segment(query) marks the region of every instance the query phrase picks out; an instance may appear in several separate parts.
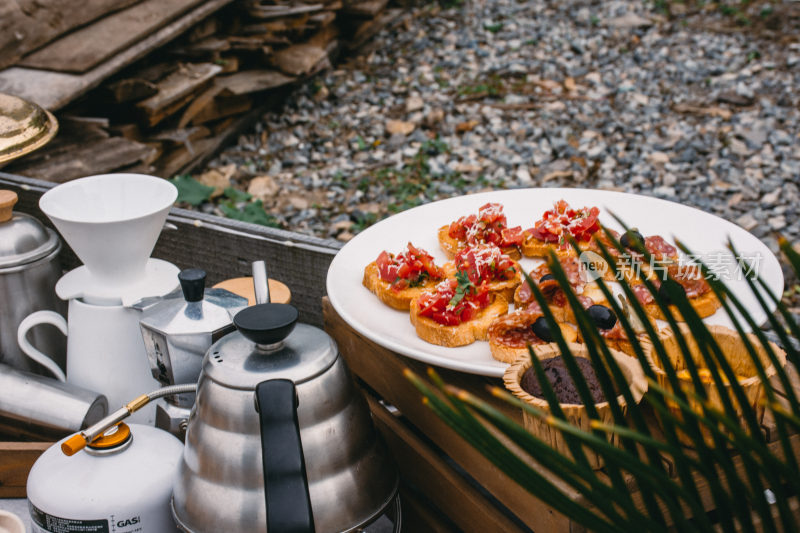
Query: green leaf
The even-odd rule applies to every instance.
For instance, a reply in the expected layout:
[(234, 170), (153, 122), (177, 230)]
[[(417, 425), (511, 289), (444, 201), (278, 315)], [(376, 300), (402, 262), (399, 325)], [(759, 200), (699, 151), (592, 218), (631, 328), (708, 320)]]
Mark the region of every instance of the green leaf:
[(458, 283), (455, 294), (448, 304), (449, 307), (455, 307), (470, 291), (475, 286), (470, 280), (467, 272), (465, 271), (459, 270), (455, 276)]
[(270, 227), (280, 227), (280, 225), (274, 217), (265, 211), (261, 200), (257, 200), (246, 205), (243, 210), (239, 210), (230, 202), (223, 203), (218, 206), (226, 217), (245, 222), (257, 224)]
[(249, 201), (252, 197), (252, 195), (244, 191), (239, 190), (232, 187), (228, 187), (222, 192), (225, 196), (234, 202), (244, 202)]
[(193, 206), (197, 206), (209, 200), (215, 189), (214, 187), (207, 186), (199, 182), (188, 175), (180, 175), (175, 177), (170, 181), (178, 190), (178, 196), (176, 201), (179, 203), (187, 203)]

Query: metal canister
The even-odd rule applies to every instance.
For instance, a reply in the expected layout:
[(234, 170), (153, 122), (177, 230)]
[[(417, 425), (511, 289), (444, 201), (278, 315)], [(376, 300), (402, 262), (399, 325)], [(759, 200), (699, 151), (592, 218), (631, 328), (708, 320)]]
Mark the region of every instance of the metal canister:
[[(11, 211), (18, 199), (15, 192), (0, 189), (0, 299), (3, 303), (0, 307), (0, 361), (16, 368), (49, 376), (51, 374), (24, 355), (17, 344), (17, 332), (20, 322), (32, 312), (40, 310), (51, 310), (64, 314), (66, 310), (64, 302), (58, 298), (55, 292), (55, 286), (62, 273), (58, 255), (61, 248), (61, 242), (56, 233), (31, 216)], [(64, 335), (55, 328), (41, 327), (30, 332), (31, 342), (38, 348), (48, 354), (52, 354), (54, 361), (65, 370), (66, 342)]]
[(61, 448), (61, 441), (44, 452), (32, 467), (27, 480), (27, 493), (33, 533), (53, 532), (74, 533), (90, 531), (124, 533), (177, 531), (170, 513), (169, 504), (171, 488), (182, 453), (183, 445), (169, 433), (149, 426), (121, 423), (90, 443), (85, 449), (72, 456), (65, 455)]
[(4, 364), (0, 364), (0, 432), (10, 436), (54, 440), (93, 425), (108, 414), (108, 403), (105, 396), (55, 379), (18, 370)]

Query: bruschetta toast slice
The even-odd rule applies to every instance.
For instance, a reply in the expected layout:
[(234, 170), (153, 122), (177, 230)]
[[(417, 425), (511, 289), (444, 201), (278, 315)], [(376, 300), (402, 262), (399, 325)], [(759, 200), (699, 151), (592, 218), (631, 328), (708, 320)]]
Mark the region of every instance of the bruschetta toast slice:
[(446, 277), (444, 270), (435, 264), (432, 256), (423, 249), (408, 243), (406, 251), (398, 254), (382, 251), (376, 260), (368, 264), (365, 269), (362, 283), (384, 303), (395, 309), (402, 310), (408, 310), (412, 299), (418, 296), (425, 290), (433, 287)]
[(500, 295), (490, 292), (485, 285), (477, 287), (471, 284), (466, 276), (460, 274), (455, 278), (449, 278), (439, 283), (434, 289), (425, 291), (410, 303), (410, 319), (416, 330), (418, 336), (429, 343), (448, 347), (465, 346), (477, 340), (486, 340), (489, 326), (497, 317), (506, 313), (508, 309), (508, 302)]

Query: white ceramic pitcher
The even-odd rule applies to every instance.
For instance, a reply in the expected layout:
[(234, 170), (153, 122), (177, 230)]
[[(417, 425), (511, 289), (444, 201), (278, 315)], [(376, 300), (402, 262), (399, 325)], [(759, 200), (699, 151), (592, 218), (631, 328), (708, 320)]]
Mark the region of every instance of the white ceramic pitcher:
[[(93, 391), (101, 392), (107, 396), (110, 409), (116, 409), (142, 394), (159, 388), (160, 384), (152, 377), (139, 325), (140, 311), (122, 306), (102, 306), (87, 304), (79, 299), (71, 299), (68, 308), (69, 321), (53, 311), (37, 311), (25, 318), (19, 326), (17, 338), (21, 350), (30, 358), (49, 369), (60, 380)], [(51, 324), (67, 335), (67, 369), (66, 376), (52, 359), (32, 345), (26, 338), (28, 330), (40, 324)], [(155, 417), (154, 404), (134, 414), (135, 422), (153, 424)]]

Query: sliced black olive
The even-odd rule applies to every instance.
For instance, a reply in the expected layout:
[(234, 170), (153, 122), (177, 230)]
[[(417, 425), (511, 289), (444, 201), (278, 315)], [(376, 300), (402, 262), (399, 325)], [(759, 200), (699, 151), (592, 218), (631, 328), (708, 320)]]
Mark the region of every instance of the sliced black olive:
[(620, 239), (621, 245), (626, 248), (630, 248), (634, 249), (638, 247), (639, 243), (644, 244), (644, 239), (640, 232), (639, 233), (636, 229), (632, 229), (625, 232)]
[(540, 278), (539, 283), (541, 283), (548, 280), (553, 280), (555, 279), (554, 275), (549, 273), (550, 274), (546, 274)]
[(669, 291), (677, 290), (681, 292), (685, 295), (685, 290), (683, 286), (675, 280), (668, 278), (662, 282), (658, 290), (658, 295), (662, 303), (670, 305), (674, 303), (670, 297)]
[(532, 324), (531, 328), (534, 334), (542, 340), (546, 342), (553, 342), (554, 339), (549, 325), (545, 317), (540, 317)]
[(617, 323), (617, 317), (610, 308), (596, 304), (589, 307), (587, 311), (594, 324), (600, 329), (609, 330)]

